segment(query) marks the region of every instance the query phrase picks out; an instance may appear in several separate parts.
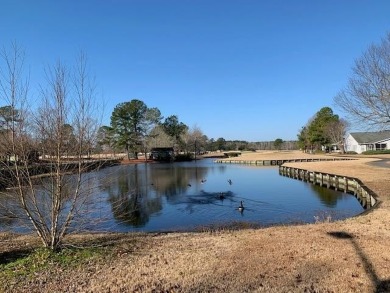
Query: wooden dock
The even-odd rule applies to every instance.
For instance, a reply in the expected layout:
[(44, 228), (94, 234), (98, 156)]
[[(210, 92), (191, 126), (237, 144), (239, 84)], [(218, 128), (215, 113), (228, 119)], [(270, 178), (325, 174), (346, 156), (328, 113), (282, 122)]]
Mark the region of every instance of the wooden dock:
[(305, 158), (303, 159), (294, 159), (272, 160), (251, 160), (253, 161), (247, 160), (229, 160), (225, 159), (221, 160), (222, 159), (213, 161), (216, 163), (221, 163), (240, 164), (245, 164), (261, 166), (280, 166), (284, 164), (284, 163), (293, 162), (309, 162), (330, 161), (334, 161), (349, 160), (353, 160), (355, 159), (347, 158)]
[(377, 202), (376, 197), (372, 191), (362, 183), (359, 179), (331, 174), (312, 171), (296, 168), (284, 166), (279, 166), (279, 174), (285, 176), (296, 179), (339, 191), (352, 194), (356, 197), (363, 208), (367, 210), (375, 206)]

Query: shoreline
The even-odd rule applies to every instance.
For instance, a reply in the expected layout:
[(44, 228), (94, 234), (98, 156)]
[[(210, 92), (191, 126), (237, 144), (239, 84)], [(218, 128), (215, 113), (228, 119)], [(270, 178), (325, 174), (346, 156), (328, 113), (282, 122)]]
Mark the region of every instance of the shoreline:
[[(21, 282), (16, 292), (21, 292), (25, 284), (34, 292), (34, 284), (46, 280), (39, 288), (43, 292), (58, 291), (139, 292), (163, 291), (174, 292), (218, 292), (222, 291), (235, 292), (388, 292), (390, 288), (390, 220), (390, 168), (375, 166), (370, 163), (390, 156), (361, 157), (351, 156), (358, 159), (351, 161), (297, 162), (286, 163), (287, 166), (308, 170), (358, 178), (377, 195), (382, 202), (369, 212), (348, 219), (328, 223), (325, 218), (321, 223), (286, 226), (275, 226), (258, 229), (230, 230), (182, 233), (174, 232), (170, 233), (112, 234), (120, 240), (113, 240), (109, 249), (122, 252), (103, 261), (92, 261), (89, 267), (81, 266), (76, 269), (62, 271), (61, 277), (69, 279), (65, 284), (54, 277), (48, 277), (45, 273), (37, 274), (32, 280)], [(277, 159), (307, 156), (330, 157), (330, 155), (312, 155), (295, 152), (263, 152), (265, 153), (243, 154), (238, 159), (266, 158)], [(0, 249), (0, 255), (4, 254), (7, 245), (12, 249), (11, 243), (24, 247), (27, 240), (20, 235), (3, 236), (0, 240), (3, 245)], [(96, 234), (89, 236), (95, 241), (109, 237), (107, 234)], [(36, 244), (36, 240), (28, 239), (30, 245)]]

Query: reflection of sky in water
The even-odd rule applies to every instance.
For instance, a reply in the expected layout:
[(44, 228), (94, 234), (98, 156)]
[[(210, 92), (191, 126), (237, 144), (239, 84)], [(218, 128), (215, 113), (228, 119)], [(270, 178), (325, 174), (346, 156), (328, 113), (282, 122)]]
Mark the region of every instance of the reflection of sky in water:
[[(277, 167), (260, 167), (232, 164), (217, 164), (210, 160), (170, 164), (143, 164), (111, 167), (84, 176), (92, 177), (91, 184), (95, 184), (98, 191), (82, 214), (89, 224), (97, 221), (90, 219), (91, 215), (99, 220), (93, 228), (100, 230), (123, 231), (147, 231), (189, 229), (214, 224), (224, 224), (235, 221), (252, 222), (261, 225), (268, 225), (278, 223), (305, 222), (314, 222), (315, 215), (324, 220), (329, 214), (332, 219), (343, 218), (355, 215), (363, 211), (356, 198), (352, 196), (279, 175)], [(242, 213), (237, 209), (242, 200), (245, 208)]]

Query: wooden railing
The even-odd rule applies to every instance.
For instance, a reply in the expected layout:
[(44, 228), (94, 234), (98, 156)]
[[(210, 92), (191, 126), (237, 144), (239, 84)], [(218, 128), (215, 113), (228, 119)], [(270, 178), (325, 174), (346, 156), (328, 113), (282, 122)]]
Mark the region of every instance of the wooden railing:
[(279, 166), (285, 163), (292, 162), (308, 162), (329, 161), (334, 161), (349, 160), (353, 160), (355, 159), (347, 158), (305, 158), (303, 159), (294, 159), (272, 160), (227, 160), (229, 159), (216, 160), (213, 162), (220, 163), (242, 164), (245, 164), (256, 165), (261, 166)]
[(307, 182), (339, 191), (352, 194), (356, 197), (364, 209), (369, 209), (375, 206), (378, 202), (377, 198), (373, 192), (359, 180), (360, 179), (355, 178), (320, 172), (310, 171), (303, 169), (295, 168), (281, 165), (283, 166), (279, 166), (279, 174), (285, 176)]

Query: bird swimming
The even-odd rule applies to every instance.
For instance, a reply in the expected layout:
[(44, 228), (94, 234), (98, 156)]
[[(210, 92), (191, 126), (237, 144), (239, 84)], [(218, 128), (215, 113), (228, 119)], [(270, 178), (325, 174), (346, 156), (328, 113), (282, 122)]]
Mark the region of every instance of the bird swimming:
[(238, 209), (241, 213), (245, 208), (243, 205), (243, 200), (242, 202), (241, 200), (240, 205), (238, 208)]

